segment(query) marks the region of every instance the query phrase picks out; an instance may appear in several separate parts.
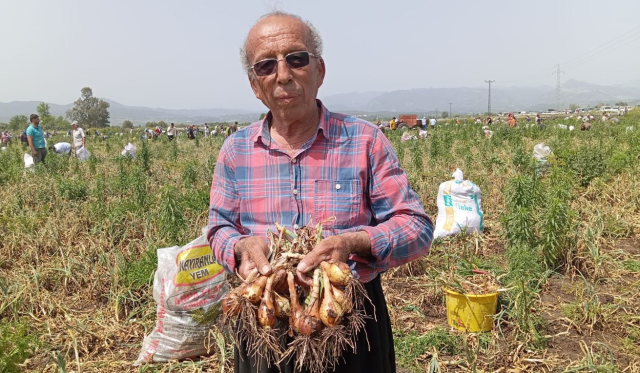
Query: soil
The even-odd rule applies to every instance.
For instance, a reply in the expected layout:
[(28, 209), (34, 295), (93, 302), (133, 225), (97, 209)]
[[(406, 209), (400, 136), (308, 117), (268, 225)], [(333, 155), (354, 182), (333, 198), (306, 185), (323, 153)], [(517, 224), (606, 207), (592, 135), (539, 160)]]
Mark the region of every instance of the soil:
[[(555, 275), (548, 278), (540, 294), (540, 301), (532, 311), (542, 316), (545, 324), (546, 347), (539, 351), (520, 351), (520, 356), (517, 360), (522, 367), (521, 371), (560, 372), (583, 361), (587, 352), (592, 351), (596, 359), (604, 364), (608, 361), (608, 347), (613, 355), (616, 367), (621, 368), (631, 367), (631, 372), (640, 366), (640, 341), (634, 340), (629, 347), (628, 327), (640, 328), (640, 288), (640, 273), (619, 272), (614, 276), (599, 280), (592, 284), (593, 298), (585, 288), (585, 280), (579, 274), (567, 275)], [(426, 265), (412, 262), (411, 276), (407, 271), (392, 271), (384, 276), (383, 283), (394, 330), (424, 334), (437, 327), (449, 328), (442, 293), (433, 280), (420, 271)], [(580, 316), (571, 315), (572, 305), (580, 309), (589, 300), (598, 305), (600, 313), (592, 327), (589, 321), (572, 321)], [(612, 250), (621, 250), (630, 255), (640, 255), (640, 238), (617, 240), (612, 246)], [(506, 344), (515, 342), (515, 333), (508, 323), (501, 326), (504, 337)], [(494, 243), (487, 243), (484, 253), (489, 256), (501, 256)], [(446, 371), (469, 371), (462, 363), (458, 368), (448, 366)], [(490, 363), (491, 357), (486, 355), (487, 363), (486, 368), (493, 366), (490, 370), (496, 369), (495, 363)], [(450, 361), (465, 360), (465, 355), (452, 356)], [(513, 343), (505, 350), (513, 353), (517, 348)], [(512, 371), (513, 367), (506, 366), (499, 371)], [(536, 359), (543, 359), (545, 364), (535, 363)], [(399, 372), (409, 372), (409, 370), (399, 368)]]

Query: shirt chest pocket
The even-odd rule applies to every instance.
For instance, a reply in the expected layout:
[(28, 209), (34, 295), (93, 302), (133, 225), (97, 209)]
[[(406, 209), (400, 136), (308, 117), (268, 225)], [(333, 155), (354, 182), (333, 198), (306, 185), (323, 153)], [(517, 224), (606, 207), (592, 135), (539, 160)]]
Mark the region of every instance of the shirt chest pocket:
[[(315, 180), (315, 187), (314, 206), (315, 212), (315, 223), (326, 221), (322, 227), (342, 229), (352, 228), (355, 224), (357, 217), (360, 212), (360, 208), (362, 201), (362, 191), (361, 180)], [(335, 221), (327, 221), (328, 219), (333, 220), (335, 217)]]

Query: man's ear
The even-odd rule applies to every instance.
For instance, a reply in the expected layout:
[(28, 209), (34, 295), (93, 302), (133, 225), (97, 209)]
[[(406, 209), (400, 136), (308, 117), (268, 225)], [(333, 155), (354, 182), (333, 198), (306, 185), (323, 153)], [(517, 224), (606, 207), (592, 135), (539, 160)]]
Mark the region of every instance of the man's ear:
[(322, 86), (326, 72), (326, 67), (324, 59), (320, 56), (318, 59), (318, 70), (319, 74), (318, 83), (318, 89)]
[(248, 79), (249, 77), (250, 84), (256, 98), (260, 100), (262, 100), (261, 95), (256, 78), (250, 75), (249, 75)]

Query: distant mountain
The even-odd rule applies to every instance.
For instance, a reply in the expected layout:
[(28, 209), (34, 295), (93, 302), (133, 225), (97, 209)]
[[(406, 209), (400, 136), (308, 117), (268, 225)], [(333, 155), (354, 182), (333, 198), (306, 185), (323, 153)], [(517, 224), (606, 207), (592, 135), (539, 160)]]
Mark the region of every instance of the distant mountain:
[[(361, 115), (396, 115), (402, 113), (431, 114), (449, 110), (449, 102), (453, 113), (478, 113), (487, 111), (488, 87), (430, 88), (400, 90), (389, 92), (358, 92), (330, 95), (321, 97), (323, 102), (330, 110)], [(540, 111), (553, 108), (564, 109), (573, 104), (584, 107), (603, 103), (613, 105), (621, 100), (633, 105), (640, 104), (640, 80), (613, 86), (603, 86), (569, 79), (561, 87), (561, 108), (556, 108), (556, 92), (554, 87), (548, 86), (526, 87), (501, 86), (499, 82), (492, 84), (492, 112), (519, 111)], [(170, 109), (129, 106), (106, 99), (110, 104), (110, 122), (114, 125), (120, 125), (126, 118), (138, 126), (150, 121), (160, 121), (182, 123), (226, 122), (236, 121), (243, 122), (252, 122), (258, 120), (260, 113), (237, 109)], [(39, 101), (22, 101), (20, 102), (0, 103), (0, 122), (8, 122), (12, 116), (22, 114), (27, 115), (34, 113)], [(62, 105), (50, 104), (52, 115), (63, 115), (71, 108), (72, 104)]]
[[(330, 110), (350, 112), (360, 112), (394, 114), (392, 113), (410, 113), (427, 114), (449, 110), (449, 103), (452, 103), (452, 113), (468, 113), (487, 112), (488, 87), (460, 87), (458, 88), (434, 88), (403, 90), (382, 93), (376, 92), (353, 93), (327, 96), (322, 99)], [(604, 86), (573, 80), (568, 80), (561, 87), (561, 97), (562, 109), (568, 108), (571, 103), (581, 106), (592, 106), (599, 103), (614, 104), (619, 101), (626, 101), (631, 104), (640, 101), (640, 83), (617, 86)], [(556, 107), (556, 91), (554, 87), (548, 86), (526, 87), (503, 87), (498, 84), (492, 85), (492, 112), (515, 111), (538, 111)]]
[[(162, 120), (166, 122), (187, 123), (222, 122), (233, 121), (245, 122), (258, 120), (260, 114), (245, 110), (223, 109), (172, 109), (152, 108), (137, 106), (129, 106), (107, 99), (103, 99), (109, 103), (110, 121), (112, 125), (120, 125), (123, 121), (127, 119), (138, 125), (143, 125), (149, 121), (158, 121)], [(0, 103), (0, 122), (8, 122), (12, 116), (21, 114), (28, 115), (36, 112), (36, 108), (41, 101), (18, 101), (7, 103)], [(57, 116), (61, 115), (65, 116), (67, 110), (72, 108), (73, 104), (62, 105), (50, 104), (50, 108), (51, 114)]]

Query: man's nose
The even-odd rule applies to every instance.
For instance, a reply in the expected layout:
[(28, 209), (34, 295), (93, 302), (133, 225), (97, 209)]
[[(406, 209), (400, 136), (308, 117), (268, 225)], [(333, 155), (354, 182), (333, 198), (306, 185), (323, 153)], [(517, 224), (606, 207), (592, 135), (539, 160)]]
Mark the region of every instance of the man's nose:
[(277, 70), (277, 82), (281, 84), (287, 84), (291, 79), (291, 71), (285, 59), (283, 59), (278, 61)]

